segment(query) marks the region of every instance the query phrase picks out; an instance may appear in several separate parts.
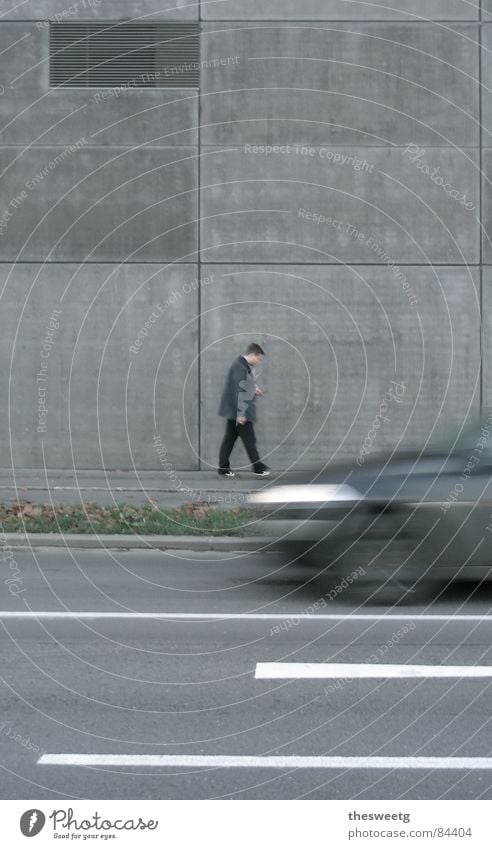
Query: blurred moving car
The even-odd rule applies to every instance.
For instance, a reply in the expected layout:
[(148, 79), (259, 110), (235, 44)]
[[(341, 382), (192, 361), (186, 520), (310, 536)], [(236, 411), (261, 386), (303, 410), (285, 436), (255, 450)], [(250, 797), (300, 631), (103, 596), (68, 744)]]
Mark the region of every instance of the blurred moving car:
[(488, 577), (492, 564), (492, 411), (458, 435), (422, 450), (367, 457), (361, 465), (345, 463), (320, 471), (294, 475), (249, 496), (249, 504), (266, 509), (261, 528), (282, 548), (284, 557), (306, 563), (340, 580), (358, 568), (360, 577), (350, 585), (350, 592), (361, 601), (394, 604), (429, 599), (450, 580), (460, 577), (478, 580)]

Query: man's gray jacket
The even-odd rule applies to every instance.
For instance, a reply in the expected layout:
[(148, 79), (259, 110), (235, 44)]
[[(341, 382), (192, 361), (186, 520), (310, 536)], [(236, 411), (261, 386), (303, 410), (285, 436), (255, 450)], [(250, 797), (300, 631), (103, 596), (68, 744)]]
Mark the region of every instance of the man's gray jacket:
[(254, 373), (244, 356), (239, 356), (233, 363), (229, 369), (219, 407), (218, 414), (223, 417), (235, 420), (240, 417), (244, 417), (249, 421), (256, 422), (256, 397), (255, 393), (256, 387)]

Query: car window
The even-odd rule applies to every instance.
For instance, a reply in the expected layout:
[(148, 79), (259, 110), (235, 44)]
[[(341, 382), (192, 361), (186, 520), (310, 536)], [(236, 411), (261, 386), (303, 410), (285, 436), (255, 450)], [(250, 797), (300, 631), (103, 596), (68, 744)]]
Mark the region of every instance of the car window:
[(492, 459), (492, 410), (487, 410), (479, 420), (466, 427), (458, 439), (454, 450), (458, 453), (477, 452), (483, 457), (488, 456)]

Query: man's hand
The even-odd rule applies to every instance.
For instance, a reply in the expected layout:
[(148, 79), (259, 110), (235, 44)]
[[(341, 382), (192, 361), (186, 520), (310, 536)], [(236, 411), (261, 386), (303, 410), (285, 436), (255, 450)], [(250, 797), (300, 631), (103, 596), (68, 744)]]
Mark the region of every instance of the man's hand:
[(255, 395), (258, 396), (264, 396), (264, 392), (260, 389), (257, 387), (255, 390)]
[(236, 419), (236, 423), (239, 425), (244, 425), (246, 422), (246, 418), (244, 417), (239, 417)]

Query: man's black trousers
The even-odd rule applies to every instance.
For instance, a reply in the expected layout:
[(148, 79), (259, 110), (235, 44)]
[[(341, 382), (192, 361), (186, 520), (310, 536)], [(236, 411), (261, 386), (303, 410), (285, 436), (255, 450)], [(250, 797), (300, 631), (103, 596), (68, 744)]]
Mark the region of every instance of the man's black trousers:
[(237, 438), (241, 438), (249, 458), (254, 468), (255, 473), (262, 471), (267, 467), (260, 460), (259, 454), (256, 445), (256, 439), (254, 429), (253, 422), (249, 421), (242, 425), (238, 425), (234, 419), (227, 419), (226, 424), (226, 431), (220, 448), (219, 457), (219, 473), (224, 473), (230, 469), (230, 457)]

